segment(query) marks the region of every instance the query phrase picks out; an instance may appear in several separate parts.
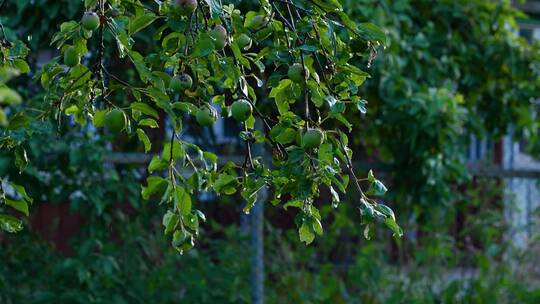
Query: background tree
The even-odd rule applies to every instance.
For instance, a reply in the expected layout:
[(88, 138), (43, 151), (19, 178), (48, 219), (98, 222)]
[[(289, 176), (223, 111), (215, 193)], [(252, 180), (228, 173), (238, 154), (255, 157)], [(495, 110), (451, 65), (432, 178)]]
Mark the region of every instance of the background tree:
[(440, 219), (453, 220), (452, 203), (461, 198), (455, 186), (468, 179), (466, 153), (471, 135), (496, 140), (511, 132), (513, 137), (535, 143), (538, 127), (536, 98), (540, 84), (538, 60), (539, 50), (537, 43), (530, 44), (518, 35), (517, 18), (525, 18), (522, 12), (513, 7), (511, 1), (398, 1), (393, 5), (387, 1), (345, 1), (344, 5), (353, 17), (362, 20), (370, 19), (388, 32), (388, 47), (373, 61), (372, 78), (361, 91), (369, 102), (366, 119), (373, 124), (359, 124), (364, 136), (357, 143), (368, 151), (377, 150), (377, 155), (369, 155), (392, 165), (392, 190), (389, 194), (392, 200), (399, 201), (400, 210), (419, 220), (423, 224), (434, 223), (433, 230), (440, 226)]

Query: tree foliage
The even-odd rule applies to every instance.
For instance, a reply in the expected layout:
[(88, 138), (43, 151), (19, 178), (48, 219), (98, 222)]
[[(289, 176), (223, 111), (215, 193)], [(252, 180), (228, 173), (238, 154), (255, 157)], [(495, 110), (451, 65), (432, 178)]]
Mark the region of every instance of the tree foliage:
[[(92, 125), (99, 128), (96, 134), (105, 134), (117, 140), (126, 137), (139, 139), (146, 152), (160, 150), (148, 165), (149, 176), (141, 193), (143, 198), (156, 200), (169, 208), (163, 217), (164, 233), (172, 235), (172, 244), (181, 252), (193, 247), (200, 221), (206, 220), (203, 212), (197, 209), (197, 193), (209, 191), (221, 195), (240, 194), (246, 202), (244, 210), (247, 214), (257, 201), (257, 193), (264, 188), (272, 188), (274, 205), (298, 208), (297, 222), (300, 240), (308, 244), (323, 231), (319, 210), (314, 203), (323, 186), (332, 192), (332, 204), (337, 207), (341, 196), (352, 184), (360, 194), (358, 202), (363, 223), (368, 224), (375, 220), (383, 222), (397, 235), (402, 234), (391, 209), (376, 200), (386, 192), (386, 187), (370, 173), (364, 181), (370, 188), (364, 192), (354, 171), (347, 133), (352, 131), (352, 125), (345, 116), (346, 112), (365, 109), (365, 103), (357, 93), (369, 75), (352, 62), (361, 54), (350, 50), (359, 41), (369, 46), (368, 60), (385, 39), (383, 32), (371, 23), (355, 24), (337, 1), (261, 1), (255, 10), (242, 12), (232, 4), (222, 4), (216, 0), (155, 2), (86, 0), (84, 4), (86, 13), (62, 23), (59, 30), (51, 38), (51, 43), (60, 53), (32, 76), (43, 87), (44, 99), (36, 113), (22, 107), (15, 111), (4, 131), (4, 146), (23, 156), (18, 163), (22, 171), (27, 161), (24, 139), (16, 146), (6, 144), (18, 134), (32, 135), (34, 125), (46, 121), (54, 121), (58, 129), (67, 124)], [(237, 163), (231, 161), (218, 166), (218, 155), (193, 141), (185, 133), (186, 127), (198, 121), (202, 128), (209, 126), (218, 118), (235, 120), (242, 128), (238, 135), (245, 145), (245, 161)], [(151, 129), (162, 127), (164, 118), (171, 127), (167, 140), (158, 149), (148, 134)], [(265, 160), (265, 154), (255, 154), (255, 150), (272, 150), (272, 164)], [(14, 67), (16, 59), (11, 55), (2, 62)], [(26, 206), (26, 195), (19, 191), (20, 202)], [(100, 18), (96, 29), (93, 19), (95, 14)], [(124, 71), (112, 66), (132, 71), (127, 79)]]
[[(540, 87), (538, 59), (540, 49), (536, 42), (530, 43), (519, 36), (518, 21), (527, 17), (513, 6), (511, 1), (427, 1), (423, 0), (383, 1), (344, 1), (344, 6), (354, 19), (371, 20), (387, 32), (387, 48), (373, 61), (372, 78), (361, 91), (369, 102), (367, 120), (374, 123), (359, 125), (365, 135), (358, 144), (378, 152), (378, 158), (392, 165), (392, 184), (391, 197), (400, 202), (404, 212), (414, 210), (414, 218), (431, 217), (435, 212), (443, 216), (448, 214), (445, 209), (460, 197), (455, 185), (468, 177), (466, 152), (471, 134), (481, 139), (499, 139), (502, 135), (510, 134), (516, 139), (525, 139), (532, 143), (536, 142), (538, 126), (536, 101)], [(441, 227), (436, 219), (435, 226)]]

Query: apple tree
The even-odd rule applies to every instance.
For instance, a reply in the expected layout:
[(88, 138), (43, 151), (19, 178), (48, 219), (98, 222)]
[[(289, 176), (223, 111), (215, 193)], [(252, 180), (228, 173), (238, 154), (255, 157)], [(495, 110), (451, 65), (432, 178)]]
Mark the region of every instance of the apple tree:
[[(244, 200), (246, 214), (256, 204), (259, 191), (265, 188), (271, 189), (273, 206), (298, 209), (295, 220), (301, 241), (308, 244), (324, 232), (318, 207), (321, 188), (330, 189), (332, 205), (337, 208), (344, 193), (350, 190), (358, 192), (359, 223), (365, 224), (365, 234), (368, 238), (371, 223), (384, 223), (397, 237), (402, 234), (392, 210), (380, 200), (387, 188), (370, 171), (365, 178), (359, 178), (353, 167), (352, 150), (347, 146), (354, 127), (345, 117), (347, 112), (365, 112), (366, 102), (359, 94), (359, 88), (370, 76), (360, 67), (350, 63), (362, 57), (369, 63), (385, 40), (384, 32), (371, 23), (357, 24), (349, 18), (338, 0), (261, 0), (255, 7), (247, 9), (217, 0), (140, 1), (136, 0), (84, 0), (85, 10), (78, 19), (64, 22), (50, 40), (60, 53), (35, 73), (34, 79), (41, 84), (45, 95), (41, 109), (35, 113), (22, 107), (10, 118), (25, 121), (10, 130), (11, 122), (2, 132), (12, 139), (15, 132), (29, 132), (34, 122), (48, 120), (60, 125), (64, 116), (81, 125), (90, 124), (113, 138), (137, 137), (146, 152), (155, 151), (157, 144), (161, 153), (155, 153), (148, 165), (148, 176), (141, 192), (143, 199), (157, 200), (168, 209), (163, 216), (164, 233), (171, 236), (173, 245), (180, 253), (193, 248), (200, 224), (206, 220), (203, 211), (198, 209), (196, 199), (199, 192), (212, 192), (218, 195), (240, 195)], [(196, 124), (203, 128), (211, 128), (218, 119), (229, 120), (239, 126), (238, 138), (243, 142), (243, 161), (230, 161), (218, 166), (218, 155), (186, 137), (185, 125)], [(167, 127), (168, 138), (163, 143), (152, 141), (148, 131)], [(117, 69), (109, 68), (113, 61), (136, 75), (130, 79), (123, 78)], [(19, 202), (28, 203), (23, 187), (17, 186)], [(19, 58), (4, 57), (3, 62), (13, 65)], [(271, 151), (271, 161), (255, 151)]]

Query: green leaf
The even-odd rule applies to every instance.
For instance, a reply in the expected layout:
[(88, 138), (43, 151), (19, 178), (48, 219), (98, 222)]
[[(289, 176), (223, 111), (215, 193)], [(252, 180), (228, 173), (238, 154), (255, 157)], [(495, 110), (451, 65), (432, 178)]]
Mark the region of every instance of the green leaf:
[(23, 228), (22, 221), (12, 216), (8, 215), (0, 214), (0, 229), (1, 229), (9, 233), (15, 233), (21, 231)]
[(163, 226), (165, 227), (164, 234), (168, 234), (174, 231), (180, 219), (180, 216), (174, 213), (169, 210), (163, 217), (162, 222)]
[(173, 197), (175, 204), (176, 208), (180, 211), (181, 215), (185, 216), (191, 213), (191, 208), (192, 204), (190, 195), (185, 190), (185, 189), (177, 185), (175, 188), (175, 193), (174, 191)]
[(192, 213), (188, 214), (183, 216), (183, 222), (185, 226), (193, 231), (197, 231), (199, 226), (199, 222), (198, 217), (196, 214)]
[(145, 114), (153, 117), (157, 119), (159, 118), (158, 112), (153, 108), (149, 105), (145, 103), (140, 102), (136, 102), (134, 103), (133, 103), (129, 106), (134, 110), (136, 110), (141, 112)]
[(282, 79), (276, 87), (273, 87), (269, 94), (269, 97), (274, 98), (276, 104), (278, 108), (279, 114), (283, 115), (287, 113), (290, 107), (289, 104), (294, 102), (300, 97), (301, 93), (300, 86), (294, 83), (289, 79)]
[(372, 205), (367, 202), (366, 200), (362, 199), (361, 200), (361, 204), (359, 208), (360, 210), (361, 224), (365, 224), (369, 223), (373, 221), (375, 217), (375, 212)]
[(142, 129), (137, 129), (136, 132), (140, 141), (143, 142), (145, 149), (145, 153), (149, 152), (151, 149), (151, 147), (152, 145), (150, 140), (146, 134)]
[(289, 201), (283, 205), (283, 207), (286, 211), (288, 207), (292, 207), (301, 208), (304, 204), (304, 202), (300, 200), (291, 200)]
[(234, 176), (224, 173), (223, 173), (219, 175), (214, 184), (214, 189), (217, 193), (221, 193), (228, 188), (235, 187), (236, 185), (236, 179)]
[(305, 220), (299, 229), (299, 233), (300, 241), (306, 243), (306, 245), (309, 245), (314, 240), (315, 236), (312, 226), (309, 224), (307, 220)]
[(109, 111), (105, 109), (106, 110), (97, 110), (94, 114), (92, 118), (93, 125), (96, 127), (103, 127), (104, 123), (104, 120), (106, 115)]
[(372, 183), (376, 181), (376, 179), (372, 170), (369, 170), (368, 175), (368, 180), (371, 184)]
[(393, 219), (395, 222), (395, 215), (392, 209), (389, 207), (383, 204), (379, 204), (376, 206), (376, 210), (377, 210), (383, 214), (387, 217)]
[(222, 13), (222, 7), (218, 1), (219, 0), (205, 0), (205, 1), (208, 5), (210, 8), (211, 18), (214, 19), (219, 17)]
[[(178, 140), (173, 140), (172, 157), (174, 159), (182, 158), (185, 156), (185, 152), (181, 144)], [(164, 146), (162, 154), (162, 158), (166, 161), (170, 161), (171, 157), (171, 146), (170, 142), (167, 142)]]
[(24, 169), (25, 169), (28, 164), (28, 158), (27, 153), (25, 149), (19, 146), (19, 147), (16, 148), (15, 153), (15, 164), (21, 173)]
[(339, 121), (348, 128), (349, 132), (352, 131), (352, 125), (342, 114), (338, 113), (331, 112), (329, 116), (330, 116), (338, 120)]
[(340, 202), (340, 198), (339, 195), (335, 189), (331, 186), (330, 185), (330, 190), (332, 198), (332, 206), (335, 208), (337, 208)]
[(130, 57), (136, 69), (139, 74), (140, 79), (145, 83), (149, 83), (148, 82), (152, 77), (151, 71), (149, 70), (144, 61), (144, 57), (139, 53), (135, 51), (130, 52), (131, 56)]
[(327, 12), (340, 11), (342, 10), (342, 6), (338, 0), (312, 0), (318, 7), (322, 8)]
[(5, 201), (6, 205), (7, 205), (20, 212), (26, 215), (27, 216), (29, 215), (29, 211), (27, 202), (23, 200), (15, 200), (7, 199), (6, 197)]
[(323, 105), (324, 101), (325, 100), (323, 96), (324, 94), (322, 90), (321, 89), (321, 85), (315, 81), (309, 78), (308, 83), (308, 87), (310, 91), (310, 94), (311, 100), (317, 108), (319, 108)]
[(12, 117), (9, 123), (8, 128), (8, 129), (13, 130), (24, 128), (28, 128), (32, 119), (32, 118), (26, 115), (21, 113), (18, 113)]
[(329, 164), (333, 163), (333, 149), (332, 144), (328, 143), (324, 143), (319, 147), (318, 154), (318, 159), (323, 162), (329, 163)]
[(366, 194), (371, 195), (380, 196), (384, 195), (387, 191), (387, 189), (385, 185), (380, 181), (379, 180), (375, 180), (375, 181), (371, 183), (369, 188)]
[(346, 109), (346, 106), (344, 102), (343, 102), (337, 101), (339, 102), (334, 103), (331, 108), (331, 112), (338, 113), (344, 113)]
[(370, 232), (370, 226), (369, 224), (365, 226), (363, 233), (364, 237), (368, 240), (370, 240), (371, 239), (369, 234)]
[(151, 160), (148, 166), (148, 169), (149, 173), (153, 173), (154, 171), (163, 170), (168, 167), (168, 162), (165, 160), (156, 155)]
[(403, 231), (401, 227), (399, 227), (399, 226), (393, 218), (389, 217), (387, 218), (386, 218), (384, 222), (386, 226), (392, 230), (393, 232), (393, 236), (396, 237), (402, 237), (403, 235)]
[(30, 72), (30, 68), (28, 64), (24, 60), (20, 59), (14, 59), (13, 62), (14, 67), (18, 69), (20, 72), (21, 73), (25, 74)]
[(200, 219), (204, 222), (206, 222), (206, 218), (204, 214), (205, 213), (203, 213), (199, 210), (195, 209), (194, 211)]
[(157, 121), (154, 121), (156, 120), (150, 118), (146, 118), (139, 121), (138, 124), (140, 126), (146, 126), (152, 128), (157, 128), (159, 127)]
[(213, 171), (217, 170), (217, 166), (218, 156), (215, 154), (211, 152), (204, 151), (203, 154), (203, 161), (207, 170), (211, 170)]
[(353, 65), (349, 64), (346, 64), (342, 66), (343, 70), (349, 73), (349, 75), (350, 79), (354, 82), (356, 86), (360, 86), (369, 76), (369, 74), (363, 71), (357, 67)]
[(8, 123), (7, 118), (5, 111), (1, 108), (0, 109), (0, 126), (4, 127), (7, 126)]
[(186, 102), (176, 102), (172, 104), (173, 108), (180, 110), (189, 114), (194, 113), (196, 113), (198, 109), (194, 104)]
[(319, 219), (314, 217), (312, 219), (312, 228), (315, 233), (320, 236), (321, 235), (323, 234), (323, 228), (321, 223)]
[(21, 195), (25, 201), (31, 204), (33, 203), (33, 199), (28, 195), (24, 187), (20, 185), (15, 184), (11, 182), (10, 181), (10, 186), (14, 188), (17, 192), (17, 193)]
[(132, 35), (145, 28), (154, 22), (157, 18), (154, 14), (149, 12), (145, 10), (142, 14), (137, 16), (129, 21), (128, 28), (128, 35)]
[(356, 105), (357, 105), (357, 109), (363, 114), (365, 114), (367, 113), (366, 102), (367, 104), (366, 100), (362, 100), (364, 99), (360, 100), (359, 100)]
[(204, 57), (210, 54), (214, 51), (214, 44), (212, 38), (208, 37), (209, 36), (203, 36), (197, 43), (194, 48), (192, 55), (192, 57), (197, 58)]
[(377, 41), (383, 45), (386, 45), (386, 34), (379, 27), (372, 23), (360, 23), (358, 26), (359, 32), (365, 35), (366, 35), (369, 40)]
[(167, 187), (168, 183), (168, 181), (161, 177), (157, 176), (152, 176), (147, 179), (147, 183), (148, 183), (146, 187), (142, 187), (141, 196), (142, 194), (143, 199), (147, 200), (154, 194), (159, 194), (160, 197), (165, 191)]
[(334, 96), (328, 95), (326, 96), (325, 96), (324, 100), (329, 104), (327, 105), (331, 108), (335, 106), (334, 105), (340, 100), (337, 100)]
[(291, 128), (285, 128), (280, 134), (275, 137), (276, 141), (282, 144), (288, 144), (295, 141), (298, 134), (298, 133), (295, 129)]
[(246, 204), (243, 210), (246, 214), (249, 213), (250, 209), (254, 206), (257, 201), (257, 193), (264, 187), (265, 183), (265, 181), (261, 179), (257, 179), (259, 180), (249, 180), (244, 183), (244, 188), (241, 193), (242, 198), (246, 199)]
[[(124, 29), (119, 29), (117, 25), (116, 28), (114, 38), (116, 39), (118, 51), (121, 58), (123, 58), (127, 55), (130, 54), (130, 58), (134, 58), (132, 60), (135, 65), (137, 65), (137, 61), (139, 61), (141, 56), (137, 56), (138, 52), (131, 52), (131, 43), (129, 42), (133, 42), (127, 34)], [(116, 23), (115, 25), (114, 23), (113, 28), (115, 27)]]

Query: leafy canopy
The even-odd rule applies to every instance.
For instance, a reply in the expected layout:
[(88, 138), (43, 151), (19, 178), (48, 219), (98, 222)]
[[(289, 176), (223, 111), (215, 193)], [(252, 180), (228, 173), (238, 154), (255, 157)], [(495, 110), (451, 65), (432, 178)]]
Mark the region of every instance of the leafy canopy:
[[(23, 156), (18, 166), (22, 171), (27, 162), (23, 136), (31, 136), (33, 123), (50, 119), (60, 126), (65, 116), (80, 125), (93, 124), (99, 134), (108, 134), (114, 138), (137, 137), (147, 152), (158, 150), (148, 165), (149, 176), (141, 192), (143, 198), (158, 201), (168, 209), (163, 218), (164, 233), (172, 236), (172, 244), (181, 253), (193, 247), (201, 221), (206, 217), (196, 204), (197, 193), (212, 192), (222, 196), (240, 194), (245, 201), (244, 212), (248, 213), (257, 201), (258, 192), (267, 187), (273, 191), (272, 204), (299, 209), (296, 218), (300, 240), (308, 244), (323, 233), (322, 220), (315, 202), (324, 186), (330, 190), (333, 206), (338, 207), (342, 195), (353, 185), (360, 194), (358, 200), (362, 223), (367, 224), (365, 234), (369, 238), (369, 224), (374, 221), (385, 223), (397, 236), (402, 234), (392, 210), (376, 199), (386, 193), (386, 187), (370, 172), (367, 178), (359, 180), (354, 171), (348, 135), (353, 127), (344, 114), (357, 111), (365, 112), (365, 102), (358, 94), (359, 88), (369, 75), (352, 62), (365, 54), (370, 62), (377, 47), (385, 42), (385, 34), (372, 23), (355, 24), (336, 0), (261, 1), (256, 10), (243, 11), (233, 5), (214, 0), (161, 2), (85, 0), (85, 13), (73, 20), (62, 23), (59, 31), (52, 36), (51, 44), (61, 52), (33, 76), (44, 89), (44, 101), (37, 115), (21, 106), (5, 125), (1, 145)], [(216, 115), (239, 125), (241, 130), (238, 135), (244, 144), (245, 159), (239, 162), (218, 163), (218, 155), (190, 139), (185, 127), (197, 121), (204, 127), (211, 126)], [(164, 128), (163, 119), (171, 126), (166, 142), (153, 141), (148, 134), (151, 129)], [(13, 208), (27, 212), (29, 199), (21, 186), (12, 185), (17, 191), (14, 196), (24, 198)], [(15, 63), (23, 54), (12, 55), (3, 44), (4, 65), (21, 70)], [(127, 79), (123, 70), (110, 68), (114, 63), (136, 73)], [(232, 114), (231, 107), (241, 99), (243, 111)], [(18, 134), (23, 134), (17, 145), (9, 144)], [(272, 151), (272, 162), (266, 161), (265, 151)], [(18, 228), (22, 227), (19, 219), (9, 216)], [(99, 18), (99, 25), (94, 24), (94, 12)], [(366, 183), (368, 190), (364, 192), (360, 183)]]

